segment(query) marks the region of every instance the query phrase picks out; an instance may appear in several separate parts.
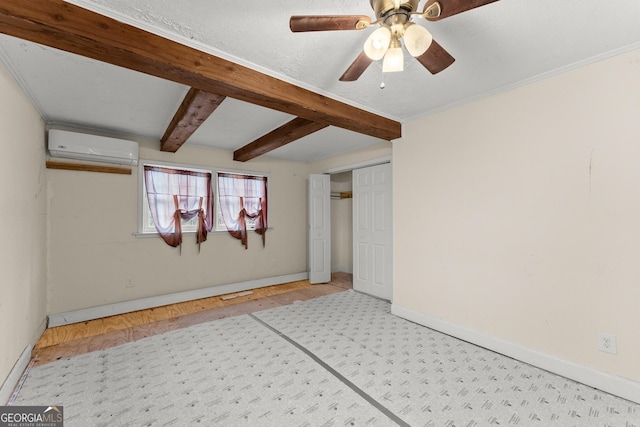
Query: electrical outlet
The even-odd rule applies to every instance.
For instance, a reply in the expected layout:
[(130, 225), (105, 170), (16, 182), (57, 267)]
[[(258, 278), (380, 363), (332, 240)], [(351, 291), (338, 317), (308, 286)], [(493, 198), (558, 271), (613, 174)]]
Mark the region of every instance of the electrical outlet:
[(612, 334), (603, 332), (598, 332), (597, 337), (598, 343), (598, 347), (599, 351), (605, 352), (613, 354), (617, 354), (617, 347), (616, 336)]
[(128, 288), (133, 288), (134, 286), (133, 280), (130, 278), (128, 279), (126, 279), (125, 287)]

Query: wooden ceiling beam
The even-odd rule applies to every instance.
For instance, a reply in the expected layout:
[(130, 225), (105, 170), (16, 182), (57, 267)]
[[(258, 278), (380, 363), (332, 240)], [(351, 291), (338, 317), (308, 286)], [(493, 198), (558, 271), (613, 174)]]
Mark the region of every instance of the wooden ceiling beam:
[(208, 92), (226, 96), (317, 122), (335, 126), (386, 140), (392, 140), (401, 137), (400, 123), (313, 92), (232, 62), (198, 50), (60, 0), (39, 0), (35, 8), (32, 0), (13, 0), (0, 3), (0, 32), (16, 37), (172, 81)]
[(166, 131), (161, 139), (161, 151), (172, 152), (176, 152), (226, 98), (225, 96), (209, 93), (195, 88), (191, 88), (186, 95)]
[(244, 162), (252, 159), (317, 131), (326, 128), (328, 124), (319, 123), (306, 119), (298, 117), (269, 133), (242, 147), (234, 152), (234, 160)]

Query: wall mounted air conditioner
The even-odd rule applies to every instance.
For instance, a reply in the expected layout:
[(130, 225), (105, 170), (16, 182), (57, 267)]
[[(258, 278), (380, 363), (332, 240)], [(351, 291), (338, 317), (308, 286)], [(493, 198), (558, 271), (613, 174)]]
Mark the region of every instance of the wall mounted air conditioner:
[(112, 163), (124, 165), (138, 165), (138, 144), (132, 141), (80, 133), (54, 129), (48, 131), (48, 148), (51, 156), (65, 158), (82, 160), (105, 163)]

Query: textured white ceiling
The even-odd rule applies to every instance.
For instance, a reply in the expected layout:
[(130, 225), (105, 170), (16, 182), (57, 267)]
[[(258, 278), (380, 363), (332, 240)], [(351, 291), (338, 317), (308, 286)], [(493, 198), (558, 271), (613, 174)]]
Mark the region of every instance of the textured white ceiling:
[[(503, 0), (437, 22), (417, 21), (429, 29), (437, 40), (457, 61), (450, 67), (434, 77), (412, 58), (407, 58), (404, 72), (384, 75), (376, 62), (355, 82), (339, 82), (338, 78), (359, 53), (370, 29), (361, 31), (291, 33), (287, 24), (290, 15), (311, 14), (372, 14), (369, 1), (324, 0), (320, 1), (279, 0), (250, 2), (195, 0), (74, 0), (70, 2), (233, 61), (359, 107), (403, 122), (628, 50), (640, 47), (640, 0), (621, 0), (606, 2), (591, 0)], [(161, 136), (188, 88), (173, 83), (7, 37), (0, 36), (0, 57), (17, 76), (47, 121), (68, 122), (119, 133), (157, 138)], [(289, 115), (227, 99), (187, 143), (234, 150), (290, 120)], [(328, 128), (277, 150), (269, 155), (295, 160), (311, 161), (380, 141), (340, 129)], [(379, 89), (383, 78), (387, 88)]]

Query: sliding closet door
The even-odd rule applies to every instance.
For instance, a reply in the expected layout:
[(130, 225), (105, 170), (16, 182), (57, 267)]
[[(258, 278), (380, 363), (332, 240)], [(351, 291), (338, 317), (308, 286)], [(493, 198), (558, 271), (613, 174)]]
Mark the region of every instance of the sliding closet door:
[(392, 299), (392, 175), (391, 163), (353, 170), (353, 230), (354, 234), (353, 251), (353, 286), (355, 290), (388, 300)]

